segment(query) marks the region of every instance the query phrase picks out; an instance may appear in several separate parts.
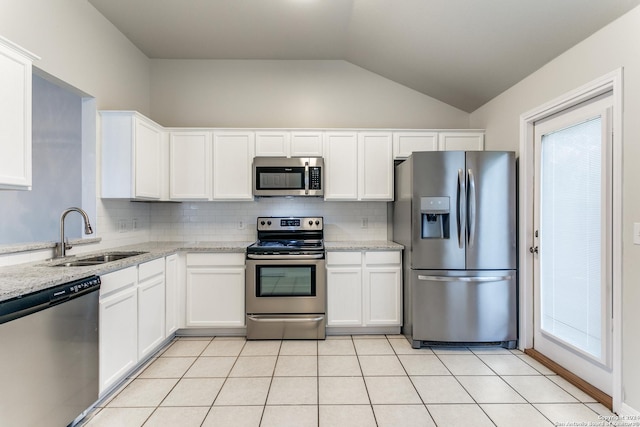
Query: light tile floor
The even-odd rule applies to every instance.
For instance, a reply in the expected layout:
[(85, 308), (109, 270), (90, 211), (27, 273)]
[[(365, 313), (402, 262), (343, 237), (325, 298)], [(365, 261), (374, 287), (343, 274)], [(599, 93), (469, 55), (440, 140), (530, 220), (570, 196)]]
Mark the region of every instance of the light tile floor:
[(520, 351), (489, 347), (412, 349), (407, 340), (399, 335), (329, 337), (323, 341), (250, 341), (235, 337), (197, 338), (178, 338), (161, 351), (140, 371), (100, 404), (81, 424), (86, 427), (193, 426), (276, 426), (280, 427), (333, 426), (473, 426), (524, 427), (561, 425), (568, 422), (603, 425), (599, 415), (612, 415), (606, 408)]

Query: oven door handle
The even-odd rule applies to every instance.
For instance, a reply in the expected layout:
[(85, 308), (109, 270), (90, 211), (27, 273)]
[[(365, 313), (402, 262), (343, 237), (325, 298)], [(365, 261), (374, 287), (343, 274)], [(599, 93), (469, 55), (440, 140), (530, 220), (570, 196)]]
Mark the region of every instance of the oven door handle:
[(255, 315), (248, 315), (248, 318), (254, 321), (259, 322), (289, 322), (293, 323), (306, 322), (318, 322), (323, 320), (325, 316), (321, 315), (307, 318), (305, 317), (298, 317), (294, 318), (280, 317), (265, 316)]

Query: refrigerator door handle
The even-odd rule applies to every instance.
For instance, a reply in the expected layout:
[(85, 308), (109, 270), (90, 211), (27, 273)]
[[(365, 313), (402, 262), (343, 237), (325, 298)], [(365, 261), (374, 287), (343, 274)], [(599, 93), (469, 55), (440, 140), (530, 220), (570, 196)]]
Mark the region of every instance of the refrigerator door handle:
[(467, 198), (468, 196), (467, 209), (467, 214), (468, 246), (473, 247), (475, 239), (476, 229), (476, 217), (477, 209), (476, 211), (477, 198), (475, 181), (475, 177), (472, 169), (468, 169), (468, 181), (469, 179)]
[(458, 240), (459, 248), (464, 248), (464, 237), (466, 233), (465, 228), (465, 215), (462, 213), (466, 211), (465, 204), (466, 198), (464, 169), (458, 169), (457, 196), (457, 226)]
[(512, 275), (496, 276), (477, 276), (471, 277), (449, 276), (434, 276), (418, 275), (418, 279), (422, 281), (454, 282), (495, 282), (504, 281), (512, 279)]

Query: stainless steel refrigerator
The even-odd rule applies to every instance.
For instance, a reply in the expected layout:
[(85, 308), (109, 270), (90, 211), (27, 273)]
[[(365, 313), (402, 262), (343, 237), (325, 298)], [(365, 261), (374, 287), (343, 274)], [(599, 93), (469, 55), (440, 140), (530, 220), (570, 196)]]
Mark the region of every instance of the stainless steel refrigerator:
[(516, 208), (516, 176), (515, 153), (490, 151), (451, 151), (447, 152), (415, 152), (406, 160), (395, 167), (395, 200), (393, 210), (393, 240), (404, 245), (404, 314), (403, 333), (415, 348), (436, 343), (498, 343), (507, 348), (514, 348), (517, 338)]

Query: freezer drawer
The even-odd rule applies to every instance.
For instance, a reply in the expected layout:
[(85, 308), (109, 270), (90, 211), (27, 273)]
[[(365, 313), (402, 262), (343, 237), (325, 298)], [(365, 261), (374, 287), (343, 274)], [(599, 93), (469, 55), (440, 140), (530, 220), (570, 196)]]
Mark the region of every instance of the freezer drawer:
[(466, 343), (494, 343), (499, 342), (508, 347), (514, 347), (517, 336), (516, 270), (484, 271), (458, 271), (412, 270), (412, 335), (410, 339), (415, 349), (427, 342)]

